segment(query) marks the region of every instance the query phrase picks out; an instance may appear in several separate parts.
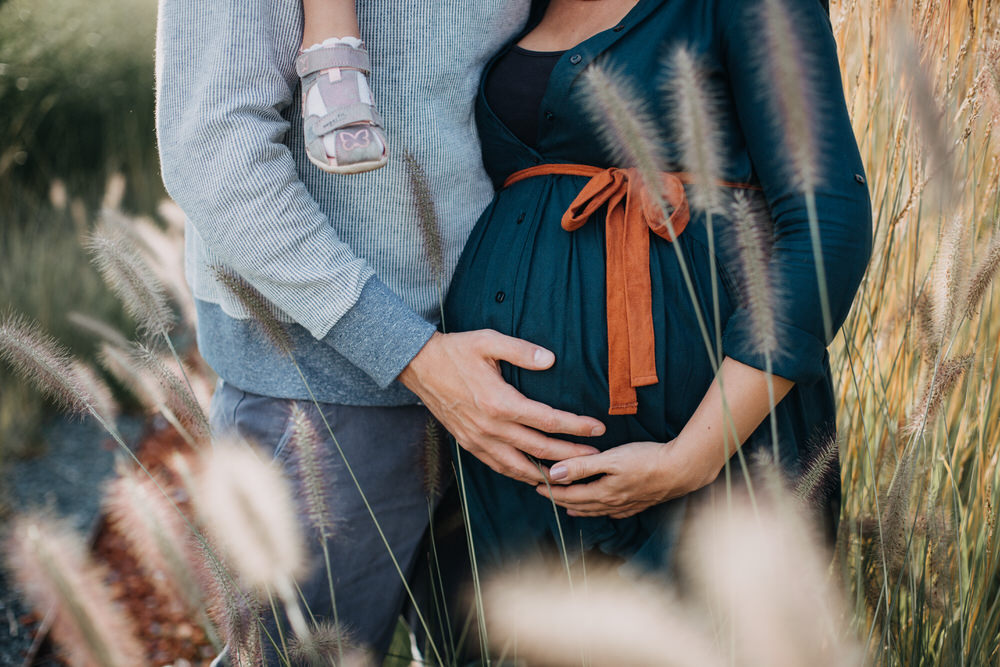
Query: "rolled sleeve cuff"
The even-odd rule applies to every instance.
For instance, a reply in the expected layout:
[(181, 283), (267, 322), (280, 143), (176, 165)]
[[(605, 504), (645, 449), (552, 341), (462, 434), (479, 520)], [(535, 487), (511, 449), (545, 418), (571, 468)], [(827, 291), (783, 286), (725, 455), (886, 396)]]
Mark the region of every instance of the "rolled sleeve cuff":
[[(771, 357), (771, 373), (801, 385), (811, 384), (826, 376), (827, 348), (819, 338), (795, 326), (776, 321), (777, 350)], [(739, 310), (728, 321), (723, 336), (723, 351), (725, 355), (745, 364), (763, 371), (767, 370), (766, 356), (757, 344), (749, 311)]]
[(372, 277), (365, 285), (356, 303), (331, 329), (323, 340), (373, 379), (381, 389), (388, 387), (423, 347), (437, 328), (422, 318), (411, 309), (377, 277)]

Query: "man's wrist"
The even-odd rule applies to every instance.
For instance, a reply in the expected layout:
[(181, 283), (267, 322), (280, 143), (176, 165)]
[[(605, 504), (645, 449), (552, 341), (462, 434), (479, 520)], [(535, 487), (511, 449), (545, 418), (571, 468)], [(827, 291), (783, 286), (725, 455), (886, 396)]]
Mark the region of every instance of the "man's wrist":
[(432, 353), (433, 348), (443, 334), (435, 330), (425, 343), (402, 369), (397, 378), (402, 384), (412, 391), (416, 393), (416, 389), (420, 382), (420, 376), (425, 365)]
[(323, 340), (372, 378), (381, 387), (387, 387), (413, 359), (436, 331), (435, 326), (422, 318), (411, 309), (377, 277), (372, 277), (365, 285), (357, 302), (334, 326)]

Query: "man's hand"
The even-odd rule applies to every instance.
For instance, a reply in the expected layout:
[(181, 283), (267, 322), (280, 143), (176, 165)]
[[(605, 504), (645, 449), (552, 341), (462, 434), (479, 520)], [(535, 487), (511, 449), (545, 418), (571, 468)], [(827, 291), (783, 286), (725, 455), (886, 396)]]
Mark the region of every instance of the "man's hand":
[(555, 362), (553, 353), (536, 345), (489, 330), (480, 330), (466, 333), (444, 334), (436, 333), (399, 376), (399, 380), (419, 397), (463, 447), (495, 471), (517, 480), (533, 484), (544, 481), (544, 473), (525, 454), (546, 460), (561, 460), (597, 453), (595, 448), (551, 438), (542, 432), (591, 437), (603, 434), (606, 428), (599, 420), (558, 410), (525, 397), (503, 380), (499, 368), (501, 360), (528, 370), (545, 370)]

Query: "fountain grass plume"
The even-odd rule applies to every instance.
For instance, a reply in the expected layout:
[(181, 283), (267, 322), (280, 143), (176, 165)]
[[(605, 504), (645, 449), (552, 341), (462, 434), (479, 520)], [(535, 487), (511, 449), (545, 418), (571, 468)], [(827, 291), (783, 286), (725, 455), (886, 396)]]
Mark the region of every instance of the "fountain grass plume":
[(1000, 265), (1000, 232), (994, 231), (987, 249), (973, 270), (971, 278), (968, 283), (964, 303), (966, 316), (972, 318), (979, 310), (980, 306), (996, 276)]
[(420, 460), (423, 477), (423, 485), (425, 493), (430, 501), (436, 501), (442, 494), (444, 485), (443, 481), (445, 461), (445, 446), (444, 441), (445, 435), (442, 425), (432, 416), (428, 416), (420, 446)]
[[(672, 213), (664, 195), (662, 169), (666, 159), (663, 153), (664, 142), (656, 123), (640, 99), (630, 87), (624, 75), (606, 69), (599, 65), (590, 65), (581, 76), (580, 100), (596, 130), (600, 139), (615, 161), (622, 166), (635, 168), (650, 198), (658, 205), (665, 217)], [(717, 368), (720, 361), (700, 308), (695, 313), (701, 338), (713, 367)], [(694, 304), (699, 302), (689, 270), (678, 244), (674, 243), (674, 248), (688, 294)], [(671, 234), (671, 241), (674, 237), (672, 225), (665, 225)]]
[(928, 291), (922, 291), (914, 303), (915, 323), (920, 350), (924, 359), (933, 363), (941, 343), (940, 338), (935, 335), (934, 306)]
[(426, 172), (416, 157), (408, 151), (403, 151), (403, 160), (408, 176), (413, 203), (417, 213), (420, 233), (423, 241), (425, 254), (430, 264), (434, 278), (440, 288), (443, 288), (445, 277), (445, 265), (443, 244), (440, 226)]
[(682, 47), (675, 50), (668, 63), (668, 79), (664, 89), (671, 112), (671, 124), (681, 148), (681, 165), (693, 178), (690, 188), (692, 206), (711, 213), (722, 212), (722, 196), (717, 182), (722, 174), (723, 154), (721, 144), (721, 135), (717, 123), (716, 104), (703, 70), (689, 49)]
[(291, 435), (287, 445), (299, 492), (302, 496), (308, 522), (324, 540), (333, 531), (334, 521), (329, 494), (328, 481), (331, 477), (329, 469), (331, 462), (322, 447), (318, 431), (306, 413), (299, 405), (294, 404), (290, 415)]
[(743, 296), (749, 310), (755, 345), (759, 352), (772, 356), (778, 352), (778, 345), (775, 315), (775, 287), (770, 275), (768, 256), (769, 240), (766, 235), (762, 217), (747, 194), (741, 191), (735, 193), (730, 210), (738, 251)]
[(221, 551), (209, 543), (197, 545), (202, 555), (195, 561), (200, 565), (197, 574), (207, 602), (207, 614), (221, 634), (228, 647), (230, 662), (238, 666), (256, 667), (259, 663), (261, 639), (260, 624), (263, 608), (256, 592), (252, 594), (240, 588), (234, 575), (221, 555)]
[(92, 412), (109, 422), (114, 415), (113, 405), (109, 398), (111, 394), (104, 383), (93, 373), (81, 370), (82, 366), (74, 360), (69, 351), (47, 334), (35, 323), (18, 314), (8, 313), (0, 317), (0, 358), (9, 364), (15, 373), (34, 386), (44, 395), (71, 414), (82, 415)]
[(98, 359), (101, 366), (130, 391), (143, 405), (146, 409), (152, 412), (159, 411), (166, 409), (162, 398), (162, 391), (156, 378), (148, 371), (138, 367), (132, 355), (124, 349), (106, 342), (101, 344), (98, 354)]
[(914, 475), (913, 449), (906, 448), (900, 457), (883, 504), (882, 528), (880, 546), (889, 567), (889, 579), (894, 579), (902, 569), (907, 549), (907, 527), (910, 521), (910, 501)]
[(666, 159), (661, 149), (664, 143), (655, 121), (621, 73), (593, 64), (582, 75), (581, 101), (592, 120), (603, 143), (618, 164), (636, 168), (652, 195), (660, 193), (661, 171)]
[(139, 330), (151, 336), (167, 336), (175, 321), (173, 312), (168, 302), (165, 289), (144, 260), (134, 243), (111, 225), (102, 224), (89, 236), (85, 244), (86, 249), (92, 254), (94, 262), (110, 288), (122, 302), (127, 312), (135, 319)]
[(946, 119), (935, 94), (933, 82), (921, 62), (921, 55), (916, 41), (901, 15), (897, 15), (891, 23), (892, 51), (897, 69), (904, 75), (908, 83), (910, 116), (915, 120), (919, 133), (920, 143), (927, 158), (925, 168), (933, 192), (937, 197), (942, 210), (948, 210), (955, 201), (956, 193), (952, 155), (952, 142), (948, 136)]
[(964, 311), (967, 300), (962, 298), (966, 295), (969, 278), (968, 263), (971, 229), (962, 216), (957, 214), (948, 219), (942, 228), (933, 274), (932, 306), (934, 333), (939, 345), (948, 338), (956, 325), (956, 317)]
[(114, 422), (120, 412), (119, 406), (111, 390), (105, 382), (90, 365), (78, 359), (73, 359), (70, 364), (73, 372), (88, 399), (92, 408), (106, 423), (110, 424)]
[[(320, 622), (314, 626), (311, 637), (306, 640), (296, 637), (289, 643), (289, 657), (292, 665), (307, 665), (311, 667), (323, 667), (335, 665), (347, 667), (351, 667), (371, 664), (363, 656), (356, 642), (347, 629), (329, 622)], [(306, 645), (307, 640), (310, 644)]]
[(541, 565), (519, 564), (519, 572), (511, 571), (486, 583), (484, 594), (490, 641), (497, 649), (511, 651), (516, 645), (517, 656), (529, 664), (542, 664), (555, 667), (585, 664), (645, 666), (710, 667), (728, 664), (718, 651), (706, 624), (699, 622), (697, 611), (683, 605), (665, 591), (660, 582), (634, 581), (613, 571), (603, 572), (588, 569), (586, 585), (570, 589), (563, 569), (553, 572)]
[(277, 319), (273, 313), (274, 306), (257, 290), (247, 281), (226, 267), (216, 265), (211, 268), (216, 280), (246, 309), (268, 339), (278, 350), (290, 357), (293, 355), (294, 344), (287, 330)]
[(205, 412), (195, 396), (179, 374), (167, 366), (163, 359), (151, 349), (141, 344), (135, 344), (128, 350), (135, 367), (151, 374), (160, 385), (163, 404), (174, 414), (196, 443), (208, 443), (211, 438), (211, 429)]
[(119, 467), (118, 476), (108, 484), (103, 500), (103, 507), (110, 523), (124, 538), (130, 549), (155, 586), (169, 597), (182, 603), (187, 610), (196, 612), (202, 608), (202, 599), (194, 572), (195, 568), (189, 547), (191, 535), (174, 509), (150, 480), (136, 470), (129, 470)]
[(691, 542), (681, 557), (683, 572), (707, 598), (721, 625), (721, 634), (730, 644), (739, 665), (840, 665), (861, 664), (862, 650), (841, 621), (845, 616), (843, 604), (828, 575), (829, 556), (820, 546), (814, 530), (797, 509), (797, 502), (778, 496), (762, 498), (754, 508), (747, 497), (737, 496), (732, 502), (708, 503), (692, 521)]
[(904, 433), (911, 436), (921, 433), (926, 427), (937, 415), (944, 403), (945, 399), (956, 386), (972, 365), (973, 355), (969, 354), (945, 360), (940, 363), (936, 369), (932, 369), (931, 375), (925, 384), (921, 398), (912, 412), (910, 418), (904, 428)]
[(266, 462), (259, 453), (244, 443), (218, 442), (207, 457), (198, 477), (194, 499), (199, 515), (245, 583), (252, 589), (277, 595), (295, 634), (306, 646), (310, 646), (312, 633), (301, 610), (295, 590), (295, 579), (306, 571), (305, 550), (290, 486), (274, 462)]
[(803, 462), (802, 471), (798, 478), (792, 491), (796, 498), (811, 508), (818, 509), (824, 507), (827, 501), (840, 487), (839, 446), (835, 433), (831, 432), (820, 438), (815, 446), (811, 448), (807, 459)]
[(279, 469), (247, 445), (221, 441), (209, 453), (198, 475), (195, 497), (197, 510), (211, 533), (247, 584), (256, 589), (276, 589), (291, 582), (304, 568), (303, 545), (290, 488)]
[(40, 613), (52, 613), (52, 636), (73, 667), (134, 667), (147, 664), (142, 646), (136, 638), (131, 622), (114, 603), (109, 592), (104, 585), (105, 571), (89, 558), (83, 540), (64, 524), (39, 516), (22, 516), (16, 520), (6, 546), (8, 562), (16, 580), (32, 605)]
[(801, 31), (796, 28), (794, 12), (801, 11), (785, 0), (762, 0), (759, 21), (762, 36), (759, 56), (764, 64), (767, 80), (771, 82), (771, 100), (775, 110), (774, 122), (779, 125), (784, 141), (784, 149), (790, 161), (786, 176), (803, 192), (814, 191), (819, 183), (820, 175), (818, 160), (820, 148), (814, 127), (820, 122), (812, 83), (809, 74), (808, 52), (801, 43)]
[[(125, 349), (106, 342), (101, 344), (98, 358), (101, 366), (137, 397), (145, 409), (151, 413), (160, 413), (185, 441), (193, 447), (197, 448), (199, 443), (167, 403), (166, 394), (155, 374), (147, 368), (136, 362), (135, 355), (126, 349), (133, 347), (127, 341)], [(183, 390), (189, 389), (184, 385)]]
[(816, 199), (816, 189), (821, 179), (819, 155), (823, 149), (815, 129), (823, 123), (822, 110), (817, 103), (813, 81), (809, 74), (811, 64), (807, 49), (803, 48), (801, 32), (797, 14), (801, 10), (797, 5), (784, 0), (762, 0), (757, 19), (763, 37), (757, 57), (763, 64), (764, 79), (770, 86), (769, 98), (774, 110), (774, 122), (778, 124), (788, 162), (786, 175), (790, 182), (804, 194), (825, 337), (828, 342), (832, 340), (834, 334)]

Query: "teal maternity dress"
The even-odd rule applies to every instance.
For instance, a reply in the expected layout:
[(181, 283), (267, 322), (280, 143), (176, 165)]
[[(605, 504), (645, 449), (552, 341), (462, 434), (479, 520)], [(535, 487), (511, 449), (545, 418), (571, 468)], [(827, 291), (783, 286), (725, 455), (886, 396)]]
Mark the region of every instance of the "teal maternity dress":
[[(499, 120), (481, 86), (476, 109), (485, 165), (498, 191), (472, 233), (450, 286), (444, 313), (449, 332), (490, 328), (552, 349), (557, 361), (549, 371), (530, 372), (502, 364), (504, 378), (528, 397), (569, 412), (593, 416), (607, 424), (606, 435), (584, 441), (603, 449), (635, 441), (669, 442), (681, 431), (713, 380), (713, 370), (695, 312), (702, 311), (712, 339), (720, 336), (724, 355), (763, 370), (766, 358), (757, 347), (728, 215), (713, 215), (718, 264), (712, 275), (704, 214), (692, 207), (690, 222), (676, 241), (698, 296), (692, 300), (671, 242), (650, 233), (650, 266), (657, 383), (637, 388), (637, 413), (609, 416), (605, 209), (599, 210), (580, 228), (569, 233), (559, 225), (566, 209), (589, 181), (586, 176), (540, 175), (503, 188), (510, 174), (538, 164), (581, 164), (604, 168), (628, 166), (616, 162), (584, 108), (581, 74), (594, 63), (606, 68), (636, 93), (656, 123), (669, 171), (680, 171), (678, 142), (671, 132), (663, 89), (666, 57), (681, 45), (693, 51), (707, 72), (723, 136), (723, 181), (754, 184), (765, 214), (779, 343), (772, 372), (796, 383), (776, 411), (780, 464), (793, 477), (835, 427), (834, 397), (805, 200), (790, 175), (781, 122), (771, 101), (755, 0), (640, 0), (619, 25), (593, 36), (562, 55), (552, 71), (539, 110), (538, 142), (530, 147)], [(569, 517), (530, 486), (496, 474), (466, 452), (459, 453), (478, 565), (487, 568), (560, 548), (560, 530), (569, 551), (597, 550), (646, 569), (668, 566), (690, 499), (666, 502), (627, 519)], [(816, 199), (834, 330), (843, 325), (871, 253), (871, 209), (862, 163), (847, 113), (830, 21), (819, 0), (796, 0), (792, 19), (802, 62), (811, 85), (819, 180)], [(769, 419), (746, 442), (744, 452), (772, 448)], [(839, 507), (839, 486), (823, 501), (823, 521), (831, 527)], [(712, 282), (719, 286), (720, 330), (713, 323)], [(723, 197), (730, 202), (736, 190), (723, 188)]]

